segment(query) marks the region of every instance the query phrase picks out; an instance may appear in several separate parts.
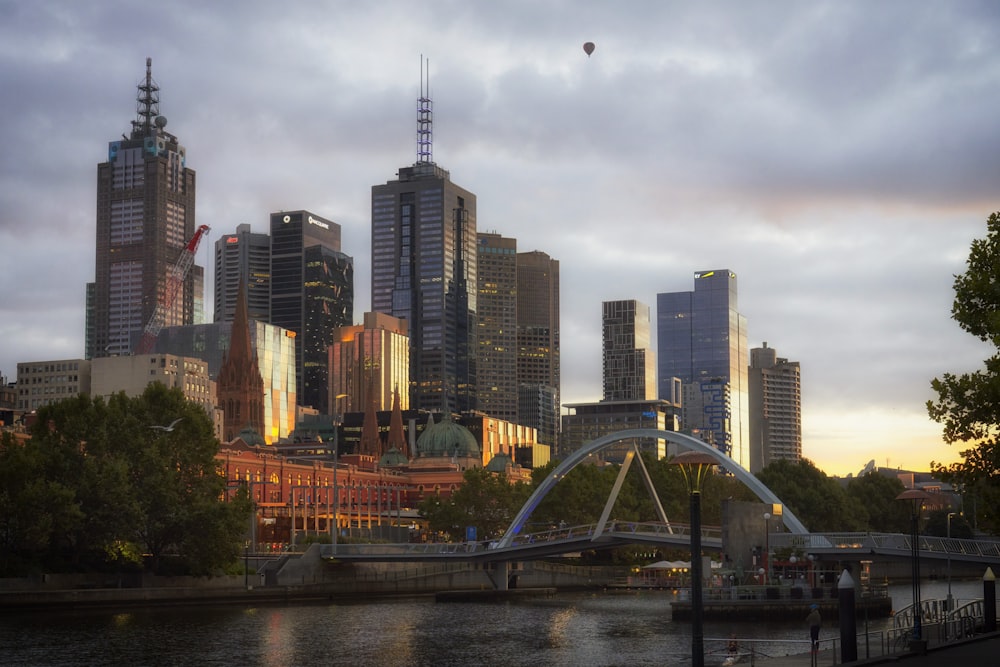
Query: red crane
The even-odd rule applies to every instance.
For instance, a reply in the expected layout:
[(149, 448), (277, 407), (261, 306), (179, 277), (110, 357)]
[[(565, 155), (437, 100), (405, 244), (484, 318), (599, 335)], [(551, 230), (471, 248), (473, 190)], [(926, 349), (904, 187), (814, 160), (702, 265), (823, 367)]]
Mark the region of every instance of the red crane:
[(168, 275), (166, 286), (145, 329), (137, 350), (136, 354), (149, 354), (163, 325), (166, 314), (172, 306), (189, 270), (193, 263), (195, 255), (202, 237), (210, 228), (206, 225), (201, 225), (182, 251), (180, 256)]

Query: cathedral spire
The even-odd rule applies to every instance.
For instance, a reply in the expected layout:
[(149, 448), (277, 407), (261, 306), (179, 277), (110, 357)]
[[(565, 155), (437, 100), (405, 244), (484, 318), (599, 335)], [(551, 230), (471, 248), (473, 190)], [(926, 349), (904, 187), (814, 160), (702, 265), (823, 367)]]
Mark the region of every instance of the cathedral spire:
[(398, 385), (394, 388), (393, 397), (393, 401), (388, 436), (388, 446), (390, 449), (395, 448), (401, 453), (408, 458), (410, 457), (409, 450), (404, 430), (401, 409), (401, 402)]

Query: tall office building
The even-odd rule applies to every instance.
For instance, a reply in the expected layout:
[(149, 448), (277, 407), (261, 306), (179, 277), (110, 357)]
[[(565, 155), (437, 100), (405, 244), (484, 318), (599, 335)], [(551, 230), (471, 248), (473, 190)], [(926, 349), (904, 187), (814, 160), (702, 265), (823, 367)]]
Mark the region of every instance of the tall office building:
[(237, 307), (239, 286), (243, 284), (246, 291), (246, 305), (249, 319), (269, 322), (270, 294), (270, 238), (268, 234), (252, 232), (249, 224), (239, 224), (235, 233), (223, 235), (215, 244), (215, 277), (214, 322), (232, 322)]
[(636, 300), (622, 300), (603, 302), (603, 381), (605, 401), (639, 401), (657, 398), (656, 368), (650, 333), (650, 307)]
[(409, 340), (406, 321), (381, 313), (369, 312), (364, 314), (363, 324), (342, 327), (335, 331), (335, 343), (329, 347), (330, 384), (328, 414), (334, 416), (354, 411), (364, 412), (372, 402), (376, 411), (392, 410), (395, 391), (399, 390), (399, 405), (401, 410), (409, 410), (407, 389), (409, 385)]
[[(167, 119), (159, 114), (159, 88), (151, 76), (151, 59), (146, 60), (146, 78), (138, 84), (137, 115), (129, 135), (109, 143), (108, 160), (98, 165), (96, 221), (96, 262), (95, 281), (87, 285), (86, 359), (133, 354), (158, 304), (167, 302), (169, 275), (195, 231), (195, 172), (186, 166), (186, 151), (174, 135), (166, 132)], [(196, 322), (196, 307), (204, 303), (196, 291), (203, 283), (203, 268), (195, 265), (190, 270), (163, 316), (162, 326), (189, 325)]]
[(798, 463), (802, 453), (800, 368), (799, 362), (790, 362), (786, 359), (777, 357), (776, 351), (764, 342), (762, 347), (751, 349), (749, 375), (749, 414), (750, 472), (755, 473), (775, 460), (783, 459)]
[(478, 291), (477, 312), (479, 353), (477, 363), (477, 389), (478, 409), (490, 417), (521, 424), (518, 418), (517, 333), (517, 239), (503, 237), (495, 233), (479, 233), (477, 264)]
[(410, 337), (410, 405), (412, 409), (461, 412), (476, 409), (477, 303), (476, 196), (451, 181), (450, 174), (432, 161), (432, 106), (422, 87), (418, 103), (417, 160), (412, 166), (400, 168), (396, 179), (372, 187), (371, 285), (372, 310), (408, 320)]
[(748, 349), (745, 317), (738, 312), (736, 274), (728, 270), (698, 271), (694, 276), (694, 291), (657, 294), (657, 314), (658, 334), (657, 349), (660, 396), (670, 393), (674, 377), (683, 382), (683, 407), (682, 430), (708, 431), (715, 446), (745, 468), (749, 465), (748, 438), (749, 419), (748, 380)]
[(341, 252), (341, 226), (336, 223), (304, 210), (272, 213), (270, 217), (271, 243), (270, 276), (271, 280), (270, 323), (295, 332), (296, 388), (299, 404), (325, 412), (329, 404), (328, 347), (335, 342), (335, 329), (353, 323), (353, 259)]
[(559, 261), (540, 251), (517, 253), (517, 380), (519, 385), (518, 422), (536, 429), (538, 441), (555, 449), (559, 448), (561, 385), (560, 349), (560, 298)]

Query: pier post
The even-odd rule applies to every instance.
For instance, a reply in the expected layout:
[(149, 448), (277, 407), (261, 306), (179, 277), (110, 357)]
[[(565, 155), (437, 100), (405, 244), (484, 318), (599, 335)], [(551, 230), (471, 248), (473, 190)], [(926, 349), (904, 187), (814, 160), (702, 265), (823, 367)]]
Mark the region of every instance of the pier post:
[(509, 589), (510, 563), (507, 561), (500, 561), (495, 564), (495, 578), (494, 583), (497, 590), (505, 591)]
[(997, 631), (997, 614), (995, 584), (995, 576), (991, 568), (988, 567), (983, 577), (984, 627), (984, 631), (988, 633)]
[(844, 569), (838, 581), (838, 597), (841, 650), (841, 662), (845, 663), (857, 661), (857, 636), (854, 581), (847, 569)]

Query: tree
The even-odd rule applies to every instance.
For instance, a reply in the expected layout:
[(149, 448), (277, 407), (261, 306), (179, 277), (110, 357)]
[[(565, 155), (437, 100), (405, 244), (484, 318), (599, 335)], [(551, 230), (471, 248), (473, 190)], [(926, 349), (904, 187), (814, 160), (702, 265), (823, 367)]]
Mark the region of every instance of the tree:
[[(139, 554), (149, 555), (145, 567), (159, 573), (170, 556), (171, 571), (208, 574), (236, 561), (246, 534), (252, 509), (248, 493), (226, 503), (226, 482), (218, 472), (215, 459), (218, 448), (211, 421), (202, 408), (186, 400), (182, 392), (154, 382), (140, 397), (131, 398), (120, 392), (106, 399), (81, 396), (42, 408), (24, 455), (31, 457), (20, 463), (28, 479), (47, 485), (50, 503), (63, 498), (63, 503), (51, 513), (59, 515), (60, 529), (46, 531), (47, 542), (35, 557), (50, 566), (62, 560), (71, 561), (79, 568), (142, 566)], [(33, 497), (26, 487), (12, 503), (14, 510), (24, 510)], [(153, 429), (178, 419), (173, 430)], [(46, 524), (36, 520), (36, 532)]]
[(477, 539), (492, 539), (502, 535), (528, 496), (528, 486), (522, 483), (511, 483), (505, 475), (493, 473), (484, 469), (478, 468), (464, 471), (462, 485), (445, 500), (435, 494), (425, 499), (420, 506), (420, 512), (428, 521), (430, 530), (447, 533), (452, 540), (464, 541), (466, 527), (473, 526), (477, 528)]
[(983, 510), (979, 517), (980, 526), (995, 533), (1000, 526), (1000, 445), (997, 438), (1000, 433), (1000, 213), (993, 212), (987, 220), (987, 237), (972, 242), (965, 273), (955, 276), (953, 287), (955, 295), (951, 315), (961, 328), (990, 346), (993, 354), (984, 361), (984, 369), (960, 374), (946, 373), (930, 383), (938, 399), (927, 401), (927, 407), (930, 417), (943, 425), (943, 439), (950, 444), (960, 442), (970, 444), (969, 448), (960, 452), (963, 460), (946, 466), (931, 461), (931, 468), (939, 477), (968, 493), (975, 493), (982, 502)]
[(897, 496), (905, 490), (903, 483), (897, 479), (872, 471), (862, 476), (851, 479), (846, 486), (847, 495), (856, 500), (866, 510), (868, 531), (879, 532), (908, 533), (910, 529), (911, 506), (907, 503), (896, 500)]
[(774, 492), (811, 531), (848, 531), (863, 530), (868, 519), (867, 512), (857, 499), (851, 498), (836, 480), (830, 478), (807, 459), (803, 459), (797, 463), (782, 459), (773, 462), (759, 472), (756, 477)]

